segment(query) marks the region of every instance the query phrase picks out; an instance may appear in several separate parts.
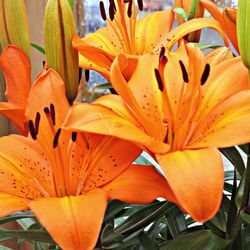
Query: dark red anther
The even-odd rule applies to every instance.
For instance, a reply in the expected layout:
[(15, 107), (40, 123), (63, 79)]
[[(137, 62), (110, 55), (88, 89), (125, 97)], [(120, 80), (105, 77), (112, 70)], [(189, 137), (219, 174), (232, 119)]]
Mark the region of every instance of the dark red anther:
[(37, 135), (39, 131), (39, 127), (41, 116), (39, 112), (36, 113), (35, 124), (35, 131), (36, 135)]
[(163, 47), (165, 46), (161, 47), (159, 58), (160, 56), (160, 58), (165, 55), (165, 47)]
[(54, 139), (53, 144), (53, 148), (56, 148), (58, 144), (60, 135), (61, 133), (61, 128), (59, 128), (56, 133)]
[(50, 112), (53, 125), (55, 126), (56, 121), (55, 112), (55, 108), (53, 104), (50, 104)]
[(106, 21), (107, 17), (106, 19), (106, 13), (103, 1), (100, 1), (99, 5), (101, 16), (104, 21)]
[(143, 11), (143, 0), (137, 0), (139, 10), (142, 11)]
[(206, 64), (201, 78), (201, 85), (204, 85), (206, 82), (209, 76), (210, 72), (210, 65), (208, 64)]
[(132, 6), (133, 0), (129, 0), (128, 3), (129, 1), (129, 5), (127, 10), (127, 14), (129, 18), (132, 16), (132, 8), (133, 4)]
[(44, 112), (47, 116), (50, 112), (50, 111), (48, 107), (46, 107), (44, 108)]
[(73, 142), (75, 142), (77, 138), (77, 132), (72, 132), (72, 137), (71, 138)]
[(158, 85), (159, 90), (162, 92), (164, 88), (164, 85), (159, 71), (156, 67), (154, 70), (154, 71)]
[(189, 81), (188, 74), (185, 67), (184, 63), (180, 60), (179, 61), (179, 62), (182, 72), (184, 82), (188, 83)]
[(90, 71), (89, 70), (85, 70), (85, 79), (87, 83), (89, 80), (90, 75)]
[(30, 133), (31, 137), (35, 140), (37, 139), (37, 134), (36, 133), (34, 124), (32, 120), (29, 120), (28, 122), (28, 126)]

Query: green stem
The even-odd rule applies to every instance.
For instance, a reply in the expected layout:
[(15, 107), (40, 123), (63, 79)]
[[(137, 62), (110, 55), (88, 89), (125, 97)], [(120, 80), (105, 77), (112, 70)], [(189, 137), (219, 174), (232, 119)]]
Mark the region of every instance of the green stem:
[(198, 7), (199, 1), (200, 0), (193, 0), (192, 3), (190, 11), (188, 18), (188, 20), (190, 20), (194, 18)]

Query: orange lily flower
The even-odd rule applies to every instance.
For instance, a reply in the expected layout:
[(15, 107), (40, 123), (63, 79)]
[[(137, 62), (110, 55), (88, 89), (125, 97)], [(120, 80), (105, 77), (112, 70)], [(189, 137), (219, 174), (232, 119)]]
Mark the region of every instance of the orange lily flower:
[[(102, 16), (107, 22), (107, 26), (99, 29), (94, 33), (89, 34), (82, 39), (78, 37), (73, 37), (73, 47), (79, 51), (79, 63), (80, 67), (96, 71), (103, 75), (106, 79), (110, 80), (110, 68), (116, 56), (122, 53), (124, 54), (137, 56), (149, 53), (159, 54), (162, 46), (166, 46), (169, 50), (180, 39), (191, 32), (207, 27), (208, 27), (218, 30), (225, 39), (225, 43), (227, 44), (227, 40), (224, 35), (224, 33), (219, 24), (214, 19), (204, 18), (191, 20), (179, 26), (171, 31), (171, 28), (174, 21), (174, 12), (170, 9), (155, 12), (137, 21), (138, 11), (133, 0), (129, 1), (117, 0), (110, 0), (109, 13), (110, 11), (110, 18), (106, 17), (106, 15), (103, 2), (101, 0), (100, 7)], [(143, 8), (141, 0), (137, 2), (141, 10)]]
[(211, 14), (220, 24), (232, 43), (236, 51), (239, 53), (239, 50), (237, 38), (236, 25), (237, 19), (236, 21), (237, 10), (233, 8), (228, 7), (226, 8), (221, 12), (220, 11), (216, 5), (216, 4), (208, 0), (200, 0), (200, 4), (211, 13)]
[[(48, 69), (39, 77), (31, 88), (27, 102), (25, 115), (28, 119), (29, 137), (12, 135), (0, 138), (0, 218), (16, 211), (31, 209), (62, 249), (93, 249), (97, 241), (108, 200), (117, 199), (131, 203), (149, 203), (157, 197), (165, 197), (168, 189), (170, 193), (166, 196), (173, 195), (164, 178), (160, 176), (152, 166), (130, 165), (142, 151), (128, 141), (123, 141), (114, 137), (91, 134), (81, 135), (60, 130), (62, 123), (70, 107), (65, 94), (65, 85), (56, 70)], [(12, 74), (14, 84), (20, 75)], [(8, 75), (10, 69), (6, 70), (4, 75)], [(9, 67), (13, 69), (14, 62)]]
[[(220, 60), (216, 56), (211, 56), (207, 59), (197, 47), (190, 45), (178, 48), (176, 52), (165, 55), (163, 49), (160, 57), (153, 55), (146, 55), (136, 58), (123, 55), (118, 56), (111, 68), (111, 82), (119, 95), (108, 95), (96, 100), (93, 104), (78, 104), (74, 105), (63, 127), (69, 130), (112, 135), (135, 143), (147, 151), (157, 160), (165, 174), (166, 179), (174, 194), (179, 205), (197, 221), (203, 222), (208, 220), (214, 216), (220, 205), (223, 189), (223, 164), (218, 148), (245, 143), (250, 140), (250, 91), (248, 87), (248, 78), (247, 71), (239, 58)], [(218, 60), (223, 62), (217, 64)], [(222, 54), (222, 59), (226, 56)]]

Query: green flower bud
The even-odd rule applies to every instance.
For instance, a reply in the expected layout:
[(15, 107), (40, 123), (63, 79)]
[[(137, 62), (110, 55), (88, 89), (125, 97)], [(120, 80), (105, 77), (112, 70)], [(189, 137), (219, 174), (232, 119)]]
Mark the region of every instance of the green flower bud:
[(8, 44), (12, 44), (24, 50), (30, 58), (30, 42), (28, 22), (27, 14), (25, 6), (24, 0), (0, 0), (0, 26), (1, 34), (0, 39), (1, 47), (4, 49)]
[(44, 24), (45, 50), (48, 66), (58, 71), (65, 83), (66, 87), (67, 97), (70, 103), (74, 101), (77, 95), (78, 84), (79, 80), (78, 53), (73, 49), (72, 44), (72, 38), (76, 33), (73, 14), (70, 6), (67, 0), (48, 0), (45, 11)]

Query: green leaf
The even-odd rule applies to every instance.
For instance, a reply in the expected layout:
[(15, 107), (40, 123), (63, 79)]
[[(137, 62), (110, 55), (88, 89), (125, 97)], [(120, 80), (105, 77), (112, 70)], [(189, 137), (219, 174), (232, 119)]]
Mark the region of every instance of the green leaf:
[(31, 43), (31, 46), (43, 54), (45, 54), (45, 49), (39, 45), (34, 43)]
[(244, 213), (246, 212), (241, 212), (241, 214), (240, 214), (244, 222), (248, 223), (249, 225), (250, 223), (250, 214)]
[(2, 228), (0, 228), (0, 238), (5, 237), (9, 237), (23, 239), (27, 240), (43, 242), (50, 243), (54, 243), (54, 242), (50, 236), (46, 231), (36, 230), (26, 230), (28, 231), (20, 230), (9, 230)]
[(141, 244), (144, 250), (158, 250), (159, 248), (157, 244), (146, 235), (146, 233), (142, 232), (141, 232), (138, 237)]
[(174, 8), (173, 10), (176, 14), (181, 16), (186, 22), (188, 18), (188, 15), (184, 9), (179, 7)]
[(108, 207), (105, 214), (104, 221), (105, 222), (109, 220), (124, 209), (124, 208), (129, 205), (128, 204), (120, 201), (118, 200), (113, 200), (108, 203)]
[(101, 84), (94, 87), (94, 89), (112, 89), (113, 88), (111, 84), (112, 83), (106, 82), (108, 83)]
[[(5, 236), (7, 237), (0, 237), (0, 243), (13, 238), (14, 237)], [(0, 247), (0, 249), (1, 249), (1, 248)]]
[(246, 154), (248, 154), (248, 144), (242, 144), (244, 145), (239, 145), (239, 148)]
[(20, 219), (26, 218), (30, 218), (35, 216), (34, 215), (31, 211), (26, 211), (24, 212), (20, 212), (14, 213), (10, 215), (6, 216), (2, 218), (0, 218), (0, 225), (3, 224), (13, 221)]
[(245, 170), (245, 165), (243, 160), (238, 150), (235, 147), (232, 147), (228, 148), (220, 149), (221, 153), (231, 162), (241, 176), (242, 176)]
[(215, 49), (221, 47), (221, 45), (214, 45), (210, 44), (198, 43), (190, 43), (196, 46), (197, 47), (202, 50), (207, 49)]
[(215, 235), (209, 230), (202, 230), (194, 232), (182, 234), (162, 247), (161, 246), (160, 250), (181, 250), (185, 249), (200, 250), (220, 250), (227, 246), (230, 242), (227, 240), (222, 239), (219, 237)]
[(12, 250), (12, 249), (4, 246), (0, 246), (0, 250)]

